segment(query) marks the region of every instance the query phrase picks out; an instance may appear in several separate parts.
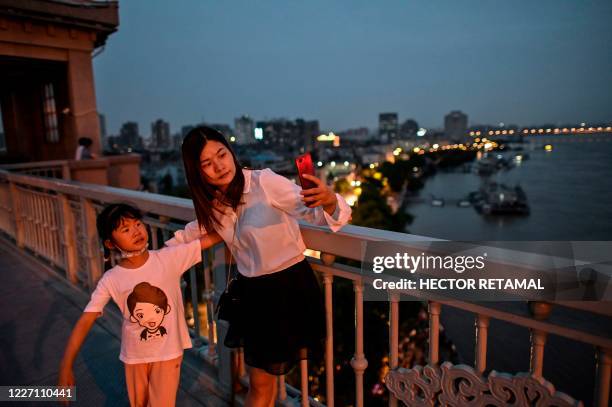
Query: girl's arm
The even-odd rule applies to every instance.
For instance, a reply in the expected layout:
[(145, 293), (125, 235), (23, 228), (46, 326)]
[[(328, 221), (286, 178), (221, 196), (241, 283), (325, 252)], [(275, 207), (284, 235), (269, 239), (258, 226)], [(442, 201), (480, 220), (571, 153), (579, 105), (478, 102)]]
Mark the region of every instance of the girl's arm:
[(60, 365), (58, 385), (61, 386), (74, 386), (75, 382), (73, 372), (73, 363), (84, 341), (100, 313), (98, 312), (83, 312), (83, 313), (73, 329), (69, 339)]
[(217, 232), (212, 233), (206, 233), (195, 238), (187, 243), (179, 244), (172, 244), (159, 250), (160, 258), (166, 264), (167, 269), (175, 273), (179, 276), (188, 270), (196, 264), (202, 261), (202, 250), (207, 249), (223, 240)]
[(194, 220), (185, 225), (185, 227), (183, 230), (179, 230), (174, 233), (174, 237), (164, 242), (166, 246), (174, 246), (180, 244), (191, 242), (191, 241), (201, 237), (202, 235), (208, 233), (204, 228), (200, 228), (198, 221)]
[(216, 232), (212, 232), (214, 233), (208, 233), (200, 237), (201, 249), (203, 250), (209, 248), (214, 245), (222, 241), (222, 240), (221, 236)]

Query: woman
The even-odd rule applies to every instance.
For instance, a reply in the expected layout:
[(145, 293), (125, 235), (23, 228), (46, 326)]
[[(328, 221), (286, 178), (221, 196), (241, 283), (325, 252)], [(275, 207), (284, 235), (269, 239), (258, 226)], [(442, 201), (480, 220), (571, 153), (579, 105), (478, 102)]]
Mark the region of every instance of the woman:
[(287, 374), (300, 359), (311, 358), (321, 355), (325, 336), (325, 315), (321, 290), (315, 275), (303, 254), (305, 246), (300, 233), (298, 218), (317, 225), (328, 225), (335, 233), (350, 220), (351, 209), (344, 199), (316, 177), (307, 175), (317, 186), (303, 191), (298, 185), (268, 169), (260, 170), (242, 169), (232, 149), (222, 134), (213, 129), (201, 126), (190, 131), (183, 141), (182, 151), (186, 174), (197, 218), (174, 236), (167, 244), (182, 243), (197, 238), (203, 233), (216, 231), (232, 250), (239, 271), (237, 280), (241, 311), (238, 320), (232, 321), (224, 342), (227, 347), (243, 346), (246, 364), (249, 368), (250, 385), (246, 401), (247, 406), (270, 406), (274, 403), (277, 376)]

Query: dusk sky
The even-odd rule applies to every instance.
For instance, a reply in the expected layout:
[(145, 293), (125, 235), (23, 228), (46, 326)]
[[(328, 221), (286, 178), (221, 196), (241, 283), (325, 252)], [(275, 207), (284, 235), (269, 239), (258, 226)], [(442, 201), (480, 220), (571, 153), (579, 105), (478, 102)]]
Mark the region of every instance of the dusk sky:
[(377, 127), (379, 112), (398, 112), (400, 122), (412, 117), (423, 127), (442, 127), (444, 114), (459, 109), (469, 115), (469, 124), (500, 123), (523, 125), (551, 123), (612, 121), (612, 0), (536, 0), (330, 1), (320, 0), (298, 1), (122, 1), (120, 5), (120, 24), (118, 32), (109, 37), (104, 51), (94, 59), (98, 108), (106, 117), (108, 134), (116, 134), (123, 121), (138, 121), (141, 135), (149, 137), (150, 123), (159, 117), (169, 121), (173, 134), (183, 125), (202, 122), (234, 124), (234, 118), (245, 113), (258, 120), (282, 117), (318, 119), (322, 130), (340, 130), (362, 126)]

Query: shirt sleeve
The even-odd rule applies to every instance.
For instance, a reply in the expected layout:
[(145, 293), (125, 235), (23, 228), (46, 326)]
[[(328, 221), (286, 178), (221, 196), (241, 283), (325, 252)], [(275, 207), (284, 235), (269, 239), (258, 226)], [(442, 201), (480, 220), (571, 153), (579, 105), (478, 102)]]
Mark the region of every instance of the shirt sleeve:
[(168, 269), (179, 276), (196, 264), (202, 260), (202, 253), (200, 239), (195, 239), (188, 243), (174, 245), (160, 249), (159, 253)]
[(188, 243), (208, 233), (204, 228), (200, 228), (197, 219), (188, 223), (183, 230), (179, 230), (174, 233), (174, 237), (164, 242), (166, 246), (172, 246), (185, 243)]
[(105, 274), (98, 282), (95, 289), (91, 295), (90, 301), (86, 306), (83, 312), (99, 312), (102, 316), (104, 308), (111, 298), (110, 282), (109, 281), (108, 274)]
[(352, 211), (349, 205), (340, 194), (336, 193), (337, 203), (336, 208), (333, 215), (329, 215), (321, 206), (310, 208), (305, 205), (300, 194), (302, 188), (285, 177), (275, 173), (271, 170), (267, 168), (261, 171), (260, 182), (272, 205), (299, 219), (301, 219), (315, 225), (328, 225), (333, 232), (336, 232), (350, 221)]

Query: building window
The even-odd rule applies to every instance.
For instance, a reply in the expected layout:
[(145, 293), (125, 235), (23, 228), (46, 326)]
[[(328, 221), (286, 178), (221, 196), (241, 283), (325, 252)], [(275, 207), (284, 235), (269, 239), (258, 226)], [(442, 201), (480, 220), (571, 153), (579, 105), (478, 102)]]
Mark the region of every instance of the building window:
[(45, 129), (46, 140), (49, 142), (59, 142), (58, 122), (56, 108), (53, 85), (52, 83), (44, 84), (43, 95), (44, 95), (43, 106)]
[(4, 153), (7, 151), (6, 144), (6, 137), (3, 123), (2, 112), (2, 107), (0, 103), (0, 153)]

